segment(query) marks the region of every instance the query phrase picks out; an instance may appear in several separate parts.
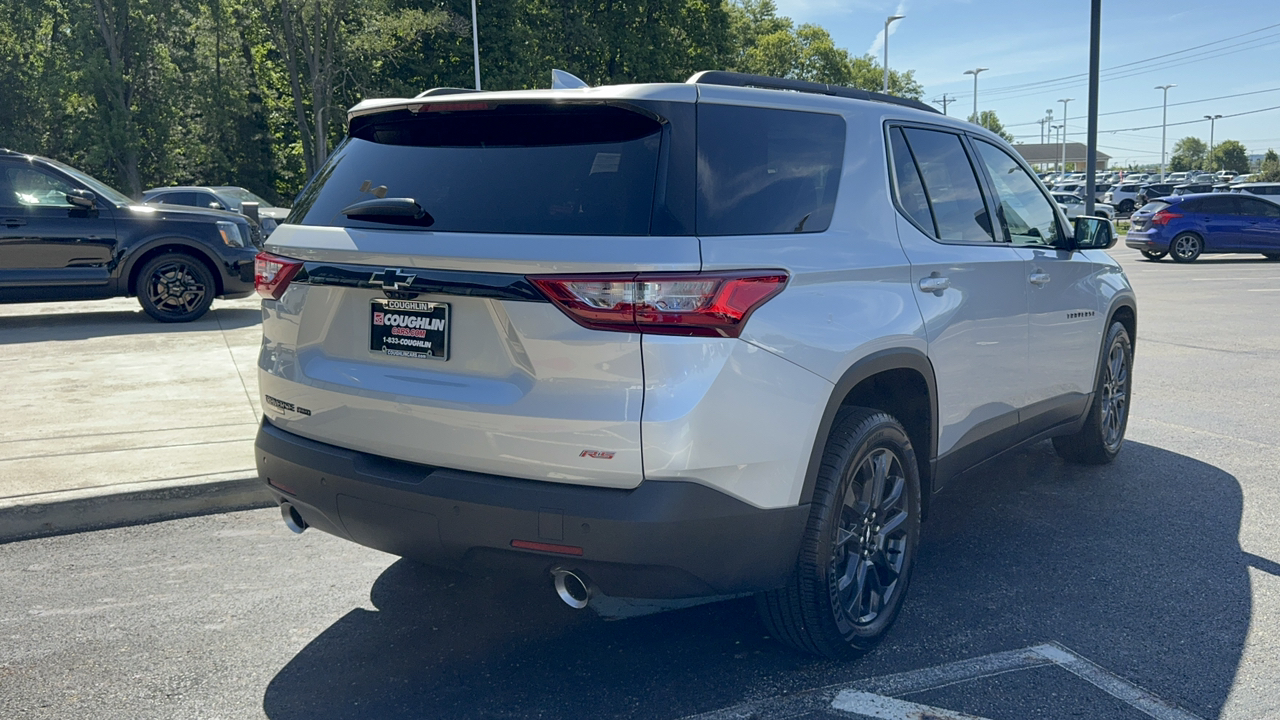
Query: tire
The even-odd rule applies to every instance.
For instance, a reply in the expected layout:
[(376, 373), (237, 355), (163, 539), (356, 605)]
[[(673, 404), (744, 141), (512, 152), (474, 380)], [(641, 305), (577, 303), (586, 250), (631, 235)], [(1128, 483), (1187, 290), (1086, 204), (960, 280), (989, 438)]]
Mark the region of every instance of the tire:
[(772, 636), (800, 651), (837, 659), (855, 658), (872, 649), (893, 624), (907, 591), (919, 539), (920, 517), (920, 483), (916, 457), (904, 428), (892, 415), (874, 409), (856, 408), (841, 417), (833, 427), (825, 449), (795, 572), (785, 587), (757, 595), (758, 611)]
[(1117, 208), (1118, 212), (1125, 214), (1132, 213), (1134, 209), (1134, 202), (1127, 199), (1122, 201)]
[(1080, 431), (1073, 435), (1054, 437), (1053, 442), (1056, 453), (1067, 462), (1093, 465), (1109, 463), (1117, 456), (1123, 444), (1129, 412), (1132, 381), (1132, 341), (1124, 325), (1117, 321), (1112, 323), (1103, 346), (1104, 352), (1092, 403), (1089, 408), (1086, 420)]
[(1156, 251), (1140, 250), (1141, 254), (1147, 259), (1153, 261), (1157, 261), (1168, 255), (1167, 251)]
[(216, 284), (210, 271), (202, 261), (190, 254), (179, 252), (161, 254), (147, 262), (138, 275), (136, 293), (143, 310), (156, 321), (168, 323), (193, 321), (204, 315), (211, 305), (216, 291)]
[(1201, 254), (1203, 250), (1203, 241), (1197, 234), (1187, 232), (1177, 235), (1170, 244), (1170, 255), (1175, 262), (1186, 263), (1194, 262)]

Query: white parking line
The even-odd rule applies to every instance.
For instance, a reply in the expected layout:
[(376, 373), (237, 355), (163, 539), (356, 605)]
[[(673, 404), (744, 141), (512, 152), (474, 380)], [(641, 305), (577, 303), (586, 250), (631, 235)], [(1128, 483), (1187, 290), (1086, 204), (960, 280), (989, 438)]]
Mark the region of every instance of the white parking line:
[(882, 720), (971, 720), (987, 720), (980, 717), (859, 691), (846, 690), (841, 692), (831, 704), (833, 709), (857, 714)]
[(918, 693), (1008, 673), (1055, 665), (1067, 671), (1155, 720), (1201, 720), (1199, 717), (1168, 702), (1106, 670), (1057, 643), (1047, 643), (1017, 650), (1002, 652), (908, 672), (870, 678), (781, 697), (768, 698), (694, 716), (686, 720), (736, 720), (795, 717), (832, 710), (885, 720), (922, 720), (927, 717), (942, 720), (984, 720), (972, 715), (903, 700), (902, 696)]

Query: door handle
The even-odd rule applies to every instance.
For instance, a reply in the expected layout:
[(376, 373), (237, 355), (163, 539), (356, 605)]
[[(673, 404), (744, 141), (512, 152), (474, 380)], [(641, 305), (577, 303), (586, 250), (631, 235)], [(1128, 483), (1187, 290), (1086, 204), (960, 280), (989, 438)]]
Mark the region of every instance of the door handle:
[(1038, 286), (1042, 286), (1048, 283), (1051, 279), (1049, 274), (1042, 271), (1035, 271), (1029, 277), (1029, 282)]
[(944, 290), (950, 287), (950, 278), (935, 276), (923, 278), (919, 281), (919, 287), (922, 292), (933, 293), (940, 293)]
[(17, 218), (7, 218), (2, 221), (0, 221), (3, 225), (10, 228), (14, 228), (22, 226), (26, 224), (25, 220)]

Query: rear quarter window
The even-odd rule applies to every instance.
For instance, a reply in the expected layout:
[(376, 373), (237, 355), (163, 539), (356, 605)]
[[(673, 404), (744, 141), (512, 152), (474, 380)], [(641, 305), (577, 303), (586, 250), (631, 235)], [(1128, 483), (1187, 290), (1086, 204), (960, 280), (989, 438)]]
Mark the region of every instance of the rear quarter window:
[(1143, 205), (1139, 210), (1139, 212), (1146, 213), (1155, 213), (1165, 208), (1170, 206), (1170, 203), (1159, 200), (1154, 200)]
[(829, 227), (834, 210), (845, 149), (846, 124), (842, 116), (808, 112), (709, 104), (698, 104), (696, 233), (709, 236), (822, 232)]

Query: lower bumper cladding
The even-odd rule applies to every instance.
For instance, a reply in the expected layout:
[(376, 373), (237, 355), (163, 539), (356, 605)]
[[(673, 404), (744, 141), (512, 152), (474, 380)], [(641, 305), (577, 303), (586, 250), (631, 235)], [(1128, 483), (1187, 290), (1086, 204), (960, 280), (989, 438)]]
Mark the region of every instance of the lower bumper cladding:
[(287, 502), (310, 527), (383, 551), (435, 565), (479, 572), (500, 571), (543, 575), (558, 565), (585, 571), (604, 594), (621, 597), (682, 598), (759, 591), (782, 586), (792, 572), (809, 512), (809, 505), (777, 509), (759, 509), (709, 487), (692, 482), (645, 481), (631, 491), (493, 476), (401, 462), (313, 441), (276, 428), (264, 419), (256, 440), (258, 473), (280, 503)]

